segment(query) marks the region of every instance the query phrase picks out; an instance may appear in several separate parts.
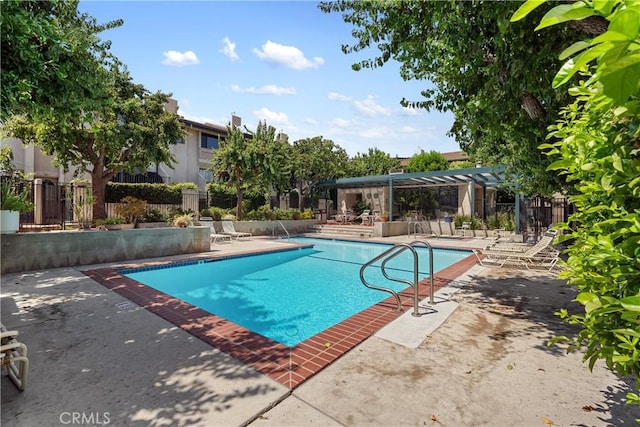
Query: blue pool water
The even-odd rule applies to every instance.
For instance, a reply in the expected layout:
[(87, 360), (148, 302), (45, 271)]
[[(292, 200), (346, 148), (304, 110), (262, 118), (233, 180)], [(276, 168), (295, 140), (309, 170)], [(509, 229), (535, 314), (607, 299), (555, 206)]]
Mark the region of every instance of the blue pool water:
[[(129, 277), (288, 346), (292, 346), (387, 298), (390, 294), (365, 288), (358, 276), (362, 265), (389, 248), (389, 245), (307, 238), (295, 238), (291, 241), (313, 244), (313, 248), (309, 248), (219, 260), (145, 271), (122, 271)], [(412, 280), (413, 259), (408, 251), (387, 264), (387, 272), (395, 277)], [(467, 251), (435, 249), (434, 254), (434, 273), (468, 256)], [(384, 279), (379, 268), (369, 268), (365, 277), (371, 283), (400, 291), (408, 286)], [(428, 250), (417, 247), (419, 255), (420, 279), (428, 275)]]

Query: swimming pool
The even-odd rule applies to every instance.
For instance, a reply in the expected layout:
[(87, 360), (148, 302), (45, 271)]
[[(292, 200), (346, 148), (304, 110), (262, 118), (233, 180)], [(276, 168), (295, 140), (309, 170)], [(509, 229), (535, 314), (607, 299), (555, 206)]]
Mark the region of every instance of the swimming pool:
[[(313, 245), (313, 247), (273, 253), (204, 261), (182, 265), (143, 270), (123, 270), (121, 273), (139, 282), (205, 310), (290, 347), (295, 345), (387, 298), (389, 294), (364, 287), (360, 281), (359, 272), (362, 265), (391, 246), (383, 244), (309, 238), (295, 238), (291, 241)], [(467, 257), (470, 252), (457, 250), (435, 249), (434, 254), (434, 273)], [(387, 270), (395, 276), (412, 279), (413, 260), (408, 252), (388, 263)], [(399, 291), (407, 286), (386, 280), (377, 268), (367, 270), (366, 278), (369, 282)], [(428, 274), (428, 250), (416, 247), (419, 254), (421, 279)]]

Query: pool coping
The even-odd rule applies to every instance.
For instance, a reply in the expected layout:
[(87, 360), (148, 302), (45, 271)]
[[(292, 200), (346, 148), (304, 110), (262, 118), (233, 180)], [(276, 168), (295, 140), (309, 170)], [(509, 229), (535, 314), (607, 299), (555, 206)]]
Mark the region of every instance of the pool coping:
[[(106, 267), (83, 271), (86, 275), (102, 285), (166, 320), (212, 346), (250, 366), (288, 388), (292, 390), (351, 350), (402, 314), (396, 310), (396, 299), (391, 296), (300, 343), (290, 347), (246, 329), (232, 322), (147, 286), (123, 275), (119, 271), (152, 266), (166, 266), (176, 261), (155, 261)], [(477, 264), (472, 254), (462, 260), (434, 274), (434, 291), (446, 285)], [(293, 250), (310, 245), (301, 245), (297, 247), (250, 250), (236, 256), (211, 254), (207, 259), (219, 259)], [(409, 287), (398, 293), (404, 311), (413, 309), (413, 288)], [(419, 295), (421, 300), (429, 297), (429, 279), (424, 279), (419, 284)]]

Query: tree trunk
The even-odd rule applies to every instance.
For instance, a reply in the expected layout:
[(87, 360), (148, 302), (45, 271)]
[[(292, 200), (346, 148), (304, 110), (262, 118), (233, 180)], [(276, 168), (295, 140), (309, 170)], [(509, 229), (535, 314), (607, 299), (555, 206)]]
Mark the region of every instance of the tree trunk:
[(104, 179), (100, 170), (100, 173), (96, 173), (92, 172), (91, 174), (93, 202), (93, 207), (92, 211), (93, 217), (93, 221), (106, 218), (105, 200), (105, 196), (106, 186), (109, 179)]
[(243, 216), (243, 211), (242, 207), (243, 197), (244, 190), (239, 186), (236, 187), (237, 197), (236, 216), (238, 220), (242, 220)]
[(572, 29), (594, 36), (600, 35), (607, 31), (609, 23), (604, 17), (598, 16), (591, 16), (584, 19), (576, 21), (572, 21), (568, 24)]
[(298, 208), (302, 213), (304, 210), (304, 205), (305, 197), (303, 191), (303, 184), (300, 184), (298, 187), (298, 191), (299, 197), (298, 204), (299, 204)]
[(544, 110), (538, 99), (533, 95), (525, 91), (520, 98), (521, 105), (523, 109), (527, 112), (531, 119), (536, 120), (541, 118), (545, 115)]

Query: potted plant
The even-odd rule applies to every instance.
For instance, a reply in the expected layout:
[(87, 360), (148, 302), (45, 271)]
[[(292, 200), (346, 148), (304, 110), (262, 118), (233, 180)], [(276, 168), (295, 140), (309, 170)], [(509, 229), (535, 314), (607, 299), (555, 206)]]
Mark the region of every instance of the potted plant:
[(173, 223), (175, 227), (184, 228), (191, 226), (193, 223), (193, 215), (191, 214), (181, 214), (183, 215), (179, 215), (174, 218)]
[(0, 233), (14, 233), (18, 231), (20, 222), (20, 214), (29, 212), (33, 210), (34, 206), (29, 200), (29, 192), (21, 190), (20, 183), (30, 178), (21, 171), (15, 169), (13, 162), (13, 152), (9, 146), (5, 145), (0, 148), (0, 172), (2, 176), (2, 180), (0, 184)]
[(20, 213), (30, 212), (33, 208), (33, 204), (28, 201), (28, 192), (20, 192), (13, 186), (5, 182), (1, 184), (0, 194), (1, 192), (0, 209), (0, 232), (5, 233), (15, 233), (19, 228), (19, 219)]
[(381, 214), (381, 222), (387, 222), (389, 217), (389, 212), (385, 211)]

